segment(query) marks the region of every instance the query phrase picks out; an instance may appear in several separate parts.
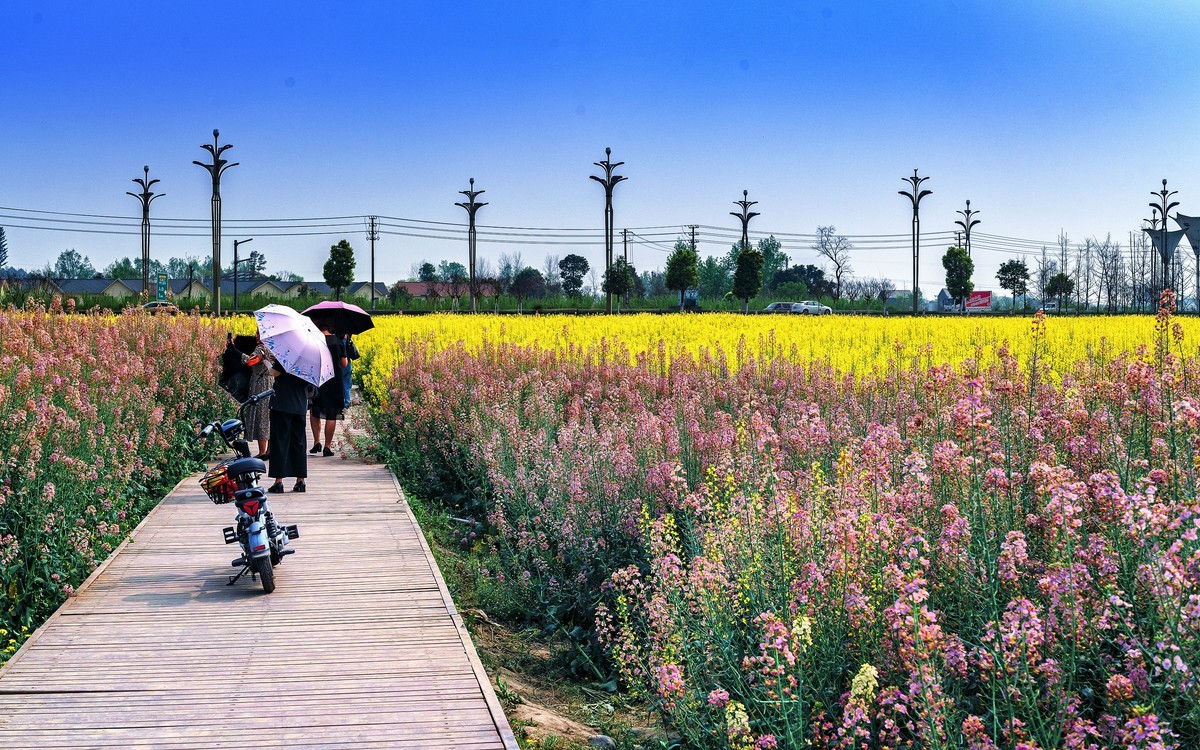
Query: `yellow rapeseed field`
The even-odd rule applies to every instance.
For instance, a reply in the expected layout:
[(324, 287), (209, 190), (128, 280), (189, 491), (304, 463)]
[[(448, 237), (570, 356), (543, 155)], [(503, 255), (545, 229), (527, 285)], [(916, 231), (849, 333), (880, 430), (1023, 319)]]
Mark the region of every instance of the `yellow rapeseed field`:
[[(846, 373), (867, 374), (892, 366), (921, 367), (947, 363), (958, 365), (971, 357), (987, 364), (1004, 345), (1022, 362), (1029, 362), (1033, 343), (1030, 318), (826, 316), (818, 317), (729, 314), (690, 315), (548, 316), (440, 315), (375, 317), (376, 328), (355, 338), (363, 353), (370, 352), (371, 371), (361, 374), (369, 391), (381, 387), (392, 366), (404, 357), (404, 343), (413, 339), (428, 341), (438, 350), (461, 342), (468, 350), (477, 349), (486, 341), (547, 348), (581, 357), (604, 344), (610, 351), (623, 346), (631, 360), (640, 354), (664, 351), (668, 358), (680, 352), (723, 352), (734, 369), (740, 357), (783, 356), (793, 360), (825, 362)], [(1062, 372), (1082, 358), (1105, 358), (1146, 345), (1152, 347), (1155, 335), (1154, 316), (1049, 317), (1039, 356), (1045, 357), (1055, 371)], [(1187, 318), (1175, 318), (1183, 327), (1185, 353), (1195, 354), (1200, 340), (1200, 322)]]

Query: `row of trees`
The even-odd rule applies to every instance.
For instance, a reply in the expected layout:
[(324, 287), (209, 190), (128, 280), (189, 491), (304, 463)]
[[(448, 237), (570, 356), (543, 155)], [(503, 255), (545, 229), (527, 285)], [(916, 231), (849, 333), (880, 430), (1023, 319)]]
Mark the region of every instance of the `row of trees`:
[[(1060, 235), (1057, 252), (1044, 247), (1032, 268), (1027, 259), (1011, 259), (1001, 264), (996, 275), (998, 285), (1012, 294), (1012, 306), (1016, 308), (1018, 296), (1025, 297), (1032, 293), (1041, 304), (1056, 300), (1060, 310), (1072, 305), (1075, 309), (1113, 312), (1133, 310), (1152, 311), (1157, 302), (1162, 271), (1154, 248), (1142, 233), (1131, 234), (1127, 249), (1107, 235), (1104, 240), (1089, 238), (1072, 246), (1067, 235)], [(942, 258), (946, 273), (946, 291), (960, 302), (973, 291), (974, 264), (964, 248), (952, 246)], [(1177, 299), (1184, 301), (1186, 283), (1197, 270), (1196, 258), (1177, 252), (1172, 276), (1175, 283)], [(1196, 283), (1196, 295), (1200, 297), (1200, 276)]]

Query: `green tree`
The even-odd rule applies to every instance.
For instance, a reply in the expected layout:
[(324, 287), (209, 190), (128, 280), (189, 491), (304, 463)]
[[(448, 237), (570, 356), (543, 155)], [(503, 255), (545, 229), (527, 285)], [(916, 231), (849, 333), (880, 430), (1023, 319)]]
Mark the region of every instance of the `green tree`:
[(667, 289), (679, 292), (681, 308), (683, 304), (683, 294), (686, 289), (698, 287), (700, 281), (698, 267), (699, 262), (697, 252), (686, 242), (681, 240), (676, 243), (674, 250), (667, 259), (665, 285)]
[[(88, 257), (82, 255), (74, 249), (68, 249), (60, 253), (53, 268), (53, 274), (55, 278), (64, 279), (85, 279), (95, 277), (96, 271)], [(140, 278), (140, 273), (136, 273), (132, 276), (124, 276), (119, 278)], [(0, 262), (0, 266), (5, 265)]]
[(808, 264), (800, 266), (793, 266), (777, 273), (772, 277), (768, 286), (769, 290), (778, 291), (782, 285), (798, 283), (802, 284), (807, 290), (806, 296), (811, 295), (815, 297), (832, 296), (833, 290), (833, 285), (825, 276), (824, 271), (815, 265)]
[(961, 302), (975, 289), (971, 278), (974, 268), (973, 262), (964, 247), (950, 247), (943, 257), (942, 262), (943, 266), (946, 271), (946, 290), (953, 298)]
[(582, 288), (584, 278), (590, 268), (587, 260), (582, 256), (575, 254), (568, 254), (558, 262), (559, 273), (562, 279), (562, 289), (568, 296), (575, 297), (579, 296)]
[(778, 272), (786, 268), (790, 261), (789, 256), (783, 252), (781, 243), (772, 235), (758, 241), (757, 248), (763, 256), (762, 276), (765, 281), (769, 280)]
[(515, 275), (509, 289), (510, 294), (518, 301), (518, 311), (523, 310), (523, 300), (530, 298), (539, 298), (545, 295), (545, 280), (540, 271), (531, 267), (525, 267)]
[(763, 275), (762, 270), (764, 261), (762, 253), (756, 248), (751, 247), (743, 250), (739, 255), (733, 281), (733, 294), (735, 298), (743, 300), (743, 314), (747, 313), (749, 299), (759, 294), (762, 288)]
[(1030, 273), (1028, 267), (1023, 260), (1012, 259), (1001, 264), (997, 273), (997, 279), (1001, 288), (1012, 291), (1013, 300), (1013, 309), (1015, 309), (1015, 299), (1018, 294), (1026, 295)]
[(632, 268), (623, 257), (618, 257), (604, 274), (601, 285), (601, 291), (618, 297), (618, 313), (620, 309), (620, 299), (635, 289), (635, 273)]
[[(106, 278), (128, 280), (140, 280), (141, 276), (140, 264), (140, 260), (136, 263), (130, 258), (122, 258), (108, 265), (101, 273)], [(73, 278), (85, 278), (77, 276)]]
[(698, 267), (699, 287), (701, 297), (708, 299), (722, 297), (731, 287), (731, 276), (720, 260), (712, 256), (708, 256)]
[(335, 245), (331, 246), (330, 255), (323, 268), (324, 281), (335, 291), (335, 298), (340, 300), (343, 292), (353, 281), (355, 264), (354, 252), (347, 240), (341, 240)]
[(1060, 272), (1050, 278), (1046, 285), (1046, 294), (1052, 297), (1058, 297), (1059, 302), (1058, 308), (1061, 312), (1064, 308), (1064, 298), (1068, 297), (1073, 293), (1075, 286), (1074, 280), (1066, 273)]
[[(200, 260), (190, 256), (185, 258), (170, 257), (166, 265), (166, 272), (170, 278), (177, 279), (187, 279), (189, 271), (189, 265), (191, 265), (193, 273), (200, 265)], [(210, 262), (209, 267), (212, 267)]]

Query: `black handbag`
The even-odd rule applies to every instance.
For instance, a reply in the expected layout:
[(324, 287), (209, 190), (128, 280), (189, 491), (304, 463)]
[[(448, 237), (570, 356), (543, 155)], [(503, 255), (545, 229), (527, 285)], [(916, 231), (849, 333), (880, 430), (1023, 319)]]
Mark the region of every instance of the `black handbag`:
[(360, 353), (357, 347), (351, 338), (348, 337), (345, 342), (346, 346), (346, 355), (349, 360), (356, 360), (360, 358)]

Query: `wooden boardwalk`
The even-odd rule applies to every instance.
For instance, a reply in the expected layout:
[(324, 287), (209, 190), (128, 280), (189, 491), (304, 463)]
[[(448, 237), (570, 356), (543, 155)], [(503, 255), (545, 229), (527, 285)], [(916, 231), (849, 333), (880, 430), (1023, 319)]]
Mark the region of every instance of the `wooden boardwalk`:
[(516, 742), (428, 548), (394, 478), (385, 468), (335, 456), (310, 458), (308, 493), (270, 496), (280, 522), (299, 525), (301, 536), (276, 571), (277, 590), (269, 596), (249, 576), (227, 587), (238, 545), (224, 545), (220, 529), (233, 523), (233, 506), (213, 506), (193, 477), (181, 483), (57, 613), (0, 670), (0, 748), (118, 748), (190, 750), (205, 748), (456, 748), (517, 750)]

